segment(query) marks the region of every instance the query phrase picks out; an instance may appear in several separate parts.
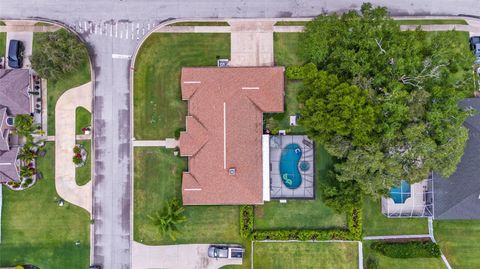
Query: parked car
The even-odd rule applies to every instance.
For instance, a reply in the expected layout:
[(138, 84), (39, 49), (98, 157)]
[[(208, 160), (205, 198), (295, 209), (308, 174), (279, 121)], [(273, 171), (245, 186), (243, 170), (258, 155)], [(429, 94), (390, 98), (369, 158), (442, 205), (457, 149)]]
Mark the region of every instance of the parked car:
[(8, 63), (9, 67), (14, 68), (21, 68), (23, 65), (23, 55), (24, 47), (22, 42), (18, 40), (10, 40), (8, 54)]
[(480, 36), (474, 36), (470, 37), (469, 41), (470, 45), (470, 49), (473, 50), (474, 50), (474, 48), (475, 44), (479, 44), (480, 42)]
[(90, 269), (101, 269), (103, 268), (99, 265), (93, 265), (88, 268)]
[(239, 246), (218, 245), (213, 245), (208, 248), (208, 257), (213, 258), (239, 259), (242, 259), (245, 251), (243, 247)]

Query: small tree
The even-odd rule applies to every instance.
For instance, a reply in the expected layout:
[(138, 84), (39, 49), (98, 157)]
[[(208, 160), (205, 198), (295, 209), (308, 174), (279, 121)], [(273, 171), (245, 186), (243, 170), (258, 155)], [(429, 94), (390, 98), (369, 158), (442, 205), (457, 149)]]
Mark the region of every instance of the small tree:
[(18, 135), (26, 137), (28, 141), (31, 141), (32, 134), (35, 130), (35, 126), (33, 122), (33, 117), (29, 115), (23, 114), (15, 116), (14, 124), (15, 126), (16, 131)]
[(168, 202), (165, 208), (162, 212), (157, 211), (153, 216), (148, 214), (148, 217), (157, 228), (162, 235), (168, 234), (171, 239), (175, 241), (178, 233), (178, 225), (186, 221), (186, 216), (184, 216), (184, 209), (179, 203), (177, 199), (173, 199)]

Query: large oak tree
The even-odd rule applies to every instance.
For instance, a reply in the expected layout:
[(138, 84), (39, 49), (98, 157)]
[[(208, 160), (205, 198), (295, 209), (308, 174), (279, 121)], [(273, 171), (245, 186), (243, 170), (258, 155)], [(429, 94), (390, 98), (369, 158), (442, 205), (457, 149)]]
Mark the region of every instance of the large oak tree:
[(466, 128), (462, 125), (469, 113), (460, 109), (456, 103), (473, 91), (471, 73), (473, 58), (465, 39), (465, 46), (459, 46), (451, 36), (459, 33), (446, 32), (428, 33), (419, 30), (402, 32), (397, 24), (389, 17), (385, 8), (374, 8), (369, 4), (364, 4), (360, 12), (351, 11), (340, 16), (336, 15), (320, 16), (307, 24), (301, 40), (300, 50), (305, 62), (313, 63), (320, 69), (306, 78), (298, 100), (302, 103), (302, 122), (310, 136), (325, 147), (329, 153), (340, 160), (335, 167), (337, 180), (344, 182), (355, 181), (365, 193), (375, 195), (386, 194), (389, 188), (403, 179), (413, 183), (425, 179), (432, 170), (444, 176), (452, 175), (461, 158), (468, 135)]

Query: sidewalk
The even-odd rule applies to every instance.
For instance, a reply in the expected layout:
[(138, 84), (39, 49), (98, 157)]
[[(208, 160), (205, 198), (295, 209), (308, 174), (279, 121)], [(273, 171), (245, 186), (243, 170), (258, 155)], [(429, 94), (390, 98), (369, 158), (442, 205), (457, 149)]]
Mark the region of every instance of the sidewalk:
[(55, 139), (55, 183), (58, 194), (64, 199), (69, 202), (85, 209), (91, 214), (92, 208), (92, 180), (82, 186), (77, 186), (75, 178), (76, 168), (72, 161), (73, 149), (76, 143), (75, 127), (76, 109), (79, 105), (90, 111), (92, 110), (92, 83), (90, 82), (67, 91), (58, 99), (55, 109), (55, 128), (56, 132)]

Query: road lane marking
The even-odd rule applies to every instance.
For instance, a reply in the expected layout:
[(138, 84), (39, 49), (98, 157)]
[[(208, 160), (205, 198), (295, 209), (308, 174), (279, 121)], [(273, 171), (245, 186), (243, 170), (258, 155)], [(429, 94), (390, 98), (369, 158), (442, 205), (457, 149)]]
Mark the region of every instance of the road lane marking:
[(121, 54), (112, 54), (112, 58), (115, 59), (131, 59), (131, 55)]
[(116, 27), (115, 32), (115, 36), (117, 39), (118, 35), (118, 23), (115, 23), (115, 29)]

